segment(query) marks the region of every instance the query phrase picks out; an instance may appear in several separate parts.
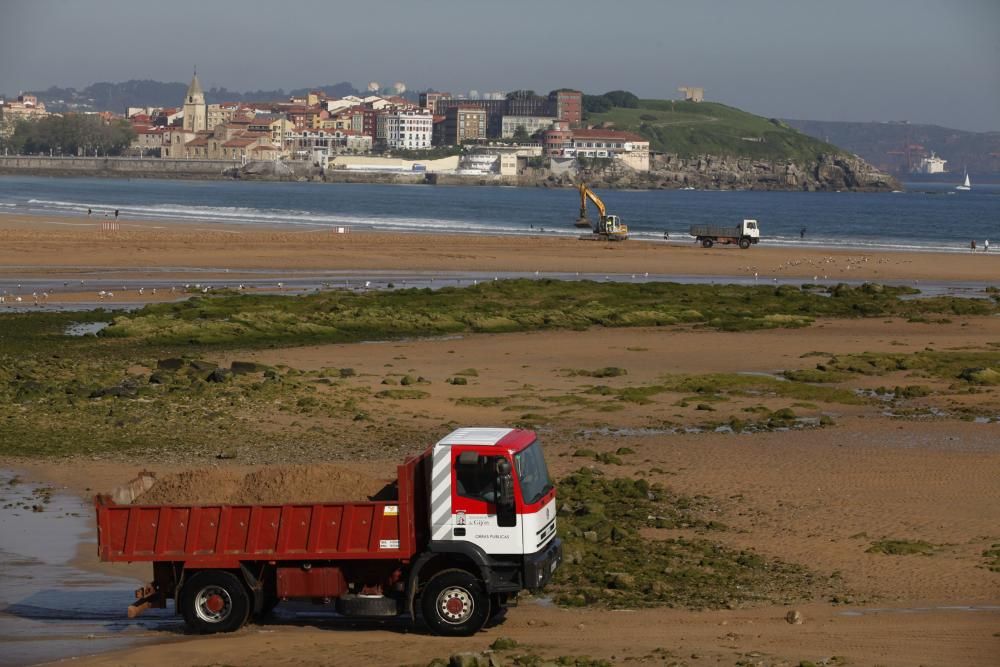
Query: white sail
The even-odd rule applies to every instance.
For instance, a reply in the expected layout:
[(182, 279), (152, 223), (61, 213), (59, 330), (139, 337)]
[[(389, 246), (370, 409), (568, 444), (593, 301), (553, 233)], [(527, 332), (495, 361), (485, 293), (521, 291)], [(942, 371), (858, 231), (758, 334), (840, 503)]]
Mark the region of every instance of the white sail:
[(956, 186), (955, 190), (966, 191), (971, 190), (971, 184), (969, 176), (967, 170), (966, 170), (964, 182), (962, 185)]

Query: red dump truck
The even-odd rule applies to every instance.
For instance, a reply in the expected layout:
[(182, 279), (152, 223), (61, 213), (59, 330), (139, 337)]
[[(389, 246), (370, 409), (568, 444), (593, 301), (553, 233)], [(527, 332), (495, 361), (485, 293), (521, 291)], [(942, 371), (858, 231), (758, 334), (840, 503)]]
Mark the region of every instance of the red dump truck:
[(562, 560), (562, 545), (556, 534), (555, 492), (538, 439), (532, 431), (500, 428), (462, 428), (400, 465), (392, 499), (310, 504), (201, 506), (116, 504), (107, 496), (96, 496), (99, 558), (108, 562), (149, 561), (153, 566), (153, 582), (136, 591), (136, 602), (128, 608), (132, 617), (151, 607), (164, 608), (170, 598), (193, 632), (208, 633), (236, 631), (252, 616), (267, 614), (282, 600), (301, 599), (334, 604), (339, 614), (351, 617), (421, 617), (434, 634), (457, 636), (474, 634), (519, 591), (543, 589)]

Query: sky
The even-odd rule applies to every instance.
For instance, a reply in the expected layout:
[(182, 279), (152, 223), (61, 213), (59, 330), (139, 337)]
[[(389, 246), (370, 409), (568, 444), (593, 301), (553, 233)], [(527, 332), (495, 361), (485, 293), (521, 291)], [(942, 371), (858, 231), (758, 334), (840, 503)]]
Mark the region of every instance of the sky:
[(708, 99), (766, 116), (799, 119), (931, 123), (972, 131), (1000, 131), (1000, 0), (617, 0), (361, 0), (172, 0), (166, 3), (137, 0), (0, 0), (0, 93), (41, 90), (53, 85), (82, 88), (93, 82), (144, 79), (188, 82), (195, 65), (205, 89), (216, 86), (232, 90), (289, 89), (349, 81), (362, 90), (369, 81), (405, 83), (411, 90), (433, 89), (454, 92), (532, 89), (542, 93), (563, 86), (594, 94), (621, 88), (647, 98), (678, 98), (678, 86), (702, 86)]

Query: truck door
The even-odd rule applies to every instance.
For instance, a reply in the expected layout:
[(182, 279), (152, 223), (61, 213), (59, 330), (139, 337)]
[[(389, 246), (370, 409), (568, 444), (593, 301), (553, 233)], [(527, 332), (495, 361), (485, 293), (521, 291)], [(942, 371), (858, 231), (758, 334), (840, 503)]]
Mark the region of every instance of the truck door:
[(518, 502), (512, 488), (507, 492), (511, 495), (512, 504), (505, 508), (502, 497), (505, 492), (503, 485), (498, 483), (501, 473), (506, 469), (508, 481), (512, 470), (510, 458), (505, 454), (482, 455), (471, 451), (460, 452), (452, 450), (452, 509), (449, 535), (451, 540), (472, 542), (489, 554), (523, 554), (522, 534), (518, 519)]

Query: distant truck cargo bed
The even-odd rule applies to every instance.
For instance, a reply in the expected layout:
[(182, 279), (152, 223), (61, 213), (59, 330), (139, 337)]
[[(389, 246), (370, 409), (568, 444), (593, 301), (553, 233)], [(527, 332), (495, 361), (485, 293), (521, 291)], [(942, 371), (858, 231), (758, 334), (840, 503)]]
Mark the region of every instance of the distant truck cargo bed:
[(690, 235), (698, 237), (740, 237), (742, 234), (742, 227), (738, 225), (734, 226), (708, 225), (691, 225), (689, 232)]

